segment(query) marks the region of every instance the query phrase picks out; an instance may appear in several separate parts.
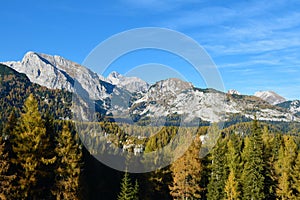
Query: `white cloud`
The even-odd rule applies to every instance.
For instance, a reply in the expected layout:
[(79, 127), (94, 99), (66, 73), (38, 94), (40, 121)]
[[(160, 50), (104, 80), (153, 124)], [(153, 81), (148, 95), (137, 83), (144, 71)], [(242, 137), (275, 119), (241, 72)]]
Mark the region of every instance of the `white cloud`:
[[(250, 71), (250, 69), (244, 67), (247, 67), (255, 65), (272, 65), (272, 66), (280, 64), (278, 60), (258, 60), (252, 59), (250, 60), (244, 61), (242, 62), (226, 63), (219, 65), (219, 68), (243, 68), (239, 70), (244, 71), (244, 70), (249, 71)], [(238, 69), (232, 69), (234, 70), (238, 70)]]
[(237, 53), (244, 53), (242, 54), (251, 53), (256, 53), (260, 52), (273, 51), (280, 50), (292, 47), (299, 46), (300, 48), (300, 38), (280, 39), (275, 38), (277, 39), (268, 39), (256, 41), (252, 41), (239, 44), (226, 49), (225, 49), (224, 53), (226, 54)]

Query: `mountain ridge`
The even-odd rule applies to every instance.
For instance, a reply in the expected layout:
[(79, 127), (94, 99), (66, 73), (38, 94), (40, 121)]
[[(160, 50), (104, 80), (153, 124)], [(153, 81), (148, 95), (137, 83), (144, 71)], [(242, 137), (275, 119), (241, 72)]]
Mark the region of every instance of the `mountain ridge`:
[(106, 79), (108, 82), (121, 88), (123, 88), (133, 93), (134, 92), (144, 92), (148, 90), (149, 86), (149, 84), (143, 80), (137, 77), (127, 77), (122, 75), (115, 71), (113, 71), (108, 75)]
[(275, 105), (286, 101), (287, 100), (283, 97), (279, 95), (273, 91), (259, 91), (255, 92), (254, 96), (256, 96), (268, 102), (273, 105)]
[[(134, 117), (136, 119), (145, 119), (152, 118), (153, 120), (167, 117), (173, 115), (178, 115), (185, 116), (182, 121), (190, 121), (194, 119), (198, 119), (212, 122), (223, 121), (230, 118), (237, 114), (253, 120), (255, 115), (259, 120), (281, 121), (300, 121), (300, 120), (292, 111), (287, 108), (273, 105), (274, 103), (268, 103), (260, 97), (243, 95), (239, 95), (237, 91), (232, 90), (232, 94), (219, 91), (212, 89), (203, 89), (195, 87), (190, 83), (174, 78), (159, 81), (150, 86), (144, 81), (136, 77), (126, 77), (114, 71), (106, 78), (93, 72), (87, 68), (81, 65), (66, 59), (60, 56), (52, 56), (40, 53), (28, 52), (20, 62), (3, 62), (12, 68), (27, 75), (31, 82), (34, 82), (46, 87), (56, 89), (65, 89), (72, 92), (76, 92), (76, 89), (87, 93), (90, 99), (95, 100), (99, 103), (104, 115), (108, 115), (116, 117)], [(78, 84), (78, 88), (74, 86), (74, 83)]]

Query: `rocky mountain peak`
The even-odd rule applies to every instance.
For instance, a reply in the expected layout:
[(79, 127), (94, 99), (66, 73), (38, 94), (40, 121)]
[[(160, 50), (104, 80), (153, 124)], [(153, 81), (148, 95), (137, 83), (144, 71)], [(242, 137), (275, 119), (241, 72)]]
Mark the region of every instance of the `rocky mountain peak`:
[[(259, 120), (274, 121), (300, 121), (299, 116), (300, 107), (298, 101), (282, 103), (281, 108), (272, 105), (286, 100), (274, 92), (270, 91), (260, 91), (255, 95), (266, 101), (264, 101), (252, 96), (239, 96), (238, 99), (235, 95), (229, 96), (222, 92), (211, 89), (204, 89), (196, 88), (190, 83), (176, 78), (172, 78), (156, 82), (151, 87), (144, 81), (136, 77), (127, 77), (113, 71), (106, 79), (83, 66), (59, 56), (52, 56), (45, 54), (31, 52), (27, 52), (21, 62), (6, 62), (5, 64), (19, 72), (26, 74), (30, 81), (52, 89), (63, 89), (71, 91), (82, 91), (84, 95), (93, 100), (98, 100), (99, 107), (103, 113), (113, 113), (113, 115), (124, 119), (129, 113), (137, 119), (142, 119), (142, 117), (159, 119), (173, 114), (186, 116), (184, 120), (193, 120), (195, 117), (208, 122), (216, 122), (222, 120), (229, 119), (237, 115), (247, 118), (254, 118), (255, 114)], [(239, 94), (236, 90), (229, 91), (234, 94)], [(253, 110), (254, 106), (258, 108), (254, 114)], [(74, 87), (74, 83), (78, 83), (78, 87)]]
[(24, 63), (37, 59), (39, 59), (37, 53), (30, 51), (26, 53), (23, 58), (21, 62)]
[(114, 71), (110, 73), (106, 79), (108, 82), (119, 87), (127, 90), (132, 93), (137, 92), (143, 92), (147, 91), (149, 87), (148, 83), (137, 77), (127, 77), (122, 75), (115, 71)]
[(230, 94), (240, 95), (241, 93), (238, 91), (234, 89), (230, 89), (230, 91), (229, 89), (227, 93)]
[(258, 97), (264, 100), (273, 105), (275, 105), (286, 101), (287, 100), (283, 97), (279, 95), (273, 91), (259, 91), (255, 93), (254, 96)]
[(185, 90), (188, 90), (193, 89), (193, 85), (191, 83), (183, 81), (183, 80), (176, 78), (170, 78), (168, 79), (156, 82), (151, 88), (156, 90), (165, 91), (171, 91), (175, 93), (179, 93)]
[(121, 76), (122, 76), (122, 75), (115, 71), (112, 71), (108, 76), (108, 78), (117, 78)]
[(101, 86), (101, 81), (103, 78), (90, 70), (72, 61), (66, 59), (60, 56), (53, 56), (45, 54), (30, 51), (25, 54), (21, 62), (20, 61), (16, 62), (4, 62), (3, 64), (7, 65), (12, 68), (21, 73), (25, 73), (28, 77), (30, 81), (49, 88), (52, 89), (64, 89), (72, 92), (75, 90), (74, 85), (75, 80), (79, 83), (80, 87), (86, 90), (89, 95), (92, 99), (101, 99), (108, 96), (107, 90), (102, 84)]

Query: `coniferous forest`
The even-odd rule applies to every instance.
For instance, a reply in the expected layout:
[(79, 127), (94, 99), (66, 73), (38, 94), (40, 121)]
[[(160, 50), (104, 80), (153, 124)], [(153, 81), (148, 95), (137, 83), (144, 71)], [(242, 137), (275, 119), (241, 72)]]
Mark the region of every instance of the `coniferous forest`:
[[(224, 128), (216, 131), (218, 135), (218, 140), (216, 144), (206, 157), (200, 158), (199, 154), (202, 144), (200, 136), (205, 134), (211, 129), (207, 126), (185, 128), (187, 132), (191, 129), (196, 129), (197, 134), (192, 144), (180, 158), (167, 167), (147, 173), (136, 174), (120, 172), (103, 164), (93, 157), (92, 153), (86, 149), (77, 133), (73, 123), (70, 119), (69, 104), (70, 93), (57, 90), (52, 90), (32, 84), (26, 77), (4, 68), (1, 72), (1, 114), (0, 161), (0, 199), (116, 199), (120, 200), (139, 199), (232, 199), (300, 199), (300, 143), (299, 124), (282, 124), (277, 125), (255, 120), (248, 122), (241, 122), (229, 124)], [(167, 126), (162, 128), (154, 127), (144, 127), (149, 132), (160, 131), (152, 137), (136, 141), (145, 145), (145, 152), (154, 151), (166, 145), (179, 129), (175, 126)], [(121, 128), (115, 122), (107, 121), (98, 122), (110, 136), (113, 144), (130, 139), (129, 131), (138, 132), (144, 130), (139, 126), (132, 126), (124, 124), (125, 128)]]

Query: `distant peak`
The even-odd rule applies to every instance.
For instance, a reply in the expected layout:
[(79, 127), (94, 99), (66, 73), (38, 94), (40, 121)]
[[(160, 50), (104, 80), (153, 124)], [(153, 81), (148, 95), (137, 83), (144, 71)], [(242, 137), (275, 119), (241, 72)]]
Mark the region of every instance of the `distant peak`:
[(174, 83), (183, 84), (187, 84), (191, 85), (191, 83), (184, 81), (178, 78), (169, 78), (164, 80), (158, 81), (158, 83), (162, 82), (160, 83)]
[(115, 71), (112, 71), (108, 76), (108, 77), (117, 78), (120, 76), (121, 76), (121, 74)]
[(23, 59), (26, 58), (31, 58), (37, 56), (40, 58), (46, 58), (44, 59), (48, 58), (52, 58), (61, 59), (67, 60), (67, 59), (63, 57), (58, 55), (54, 55), (54, 56), (48, 54), (35, 52), (31, 51), (29, 51), (24, 55)]
[(169, 87), (176, 88), (176, 90), (182, 90), (189, 89), (193, 88), (193, 85), (190, 83), (182, 80), (178, 78), (170, 78), (163, 80), (159, 81), (154, 84), (155, 85), (161, 88), (162, 87)]
[(29, 52), (25, 53), (25, 57), (27, 55), (36, 54), (36, 52), (31, 51), (27, 51)]
[(271, 104), (275, 105), (276, 104), (282, 103), (282, 102), (286, 101), (286, 99), (273, 91), (257, 91), (259, 92), (255, 92), (254, 96), (258, 97), (270, 103)]
[(38, 53), (32, 51), (28, 51), (24, 56), (22, 60), (22, 62), (27, 62), (27, 61), (37, 57), (38, 55), (39, 57)]
[(260, 97), (263, 96), (274, 96), (280, 98), (285, 98), (281, 96), (275, 92), (270, 90), (266, 91), (264, 91), (260, 90), (260, 91), (255, 92), (254, 96)]
[(38, 53), (31, 51), (27, 51), (29, 52), (25, 53), (24, 58), (26, 57), (30, 57), (34, 55), (38, 55)]
[(230, 91), (229, 89), (227, 93), (230, 94), (240, 95), (241, 93), (238, 91), (234, 89), (230, 89)]
[(259, 94), (268, 93), (276, 94), (274, 91), (270, 90), (262, 91), (264, 90), (260, 90), (256, 92), (255, 93), (255, 94)]

